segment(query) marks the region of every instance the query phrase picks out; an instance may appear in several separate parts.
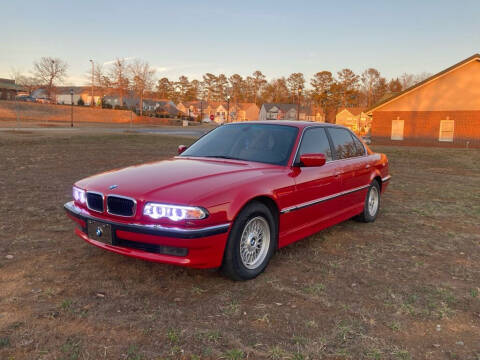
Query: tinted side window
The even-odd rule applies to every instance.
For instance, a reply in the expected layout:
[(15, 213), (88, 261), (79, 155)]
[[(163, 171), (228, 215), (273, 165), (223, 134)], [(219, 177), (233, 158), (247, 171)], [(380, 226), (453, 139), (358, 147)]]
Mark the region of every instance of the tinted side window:
[(301, 154), (317, 153), (315, 154), (321, 153), (325, 155), (327, 161), (331, 161), (333, 159), (330, 144), (324, 128), (318, 127), (316, 128), (306, 129), (303, 135), (302, 141), (300, 147), (297, 157), (295, 161), (298, 162)]
[(351, 134), (352, 136), (353, 137), (357, 152), (356, 151), (356, 156), (361, 156), (365, 155), (365, 150), (364, 146), (359, 139), (355, 136)]
[(331, 137), (333, 143), (334, 149), (336, 155), (336, 159), (344, 159), (357, 156), (357, 149), (354, 142), (352, 137), (349, 131), (344, 129), (338, 128), (329, 128), (328, 131)]

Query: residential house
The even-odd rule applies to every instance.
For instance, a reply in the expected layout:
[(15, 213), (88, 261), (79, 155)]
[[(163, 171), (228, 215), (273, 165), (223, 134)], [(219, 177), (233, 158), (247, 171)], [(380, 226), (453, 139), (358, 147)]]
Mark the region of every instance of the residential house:
[(16, 95), (21, 91), (24, 91), (24, 88), (16, 83), (15, 80), (11, 79), (6, 79), (0, 78), (0, 99), (3, 100), (14, 100)]
[[(52, 92), (52, 97), (55, 103), (60, 104), (70, 105), (72, 100), (71, 91), (73, 91), (73, 104), (77, 106), (81, 98), (84, 105), (90, 106), (92, 101), (92, 96), (91, 87), (87, 86), (63, 86), (54, 88)], [(96, 96), (94, 92), (93, 101), (97, 105), (101, 104), (101, 96)]]
[(476, 54), (438, 73), (386, 100), (375, 105), (366, 112), (372, 118), (372, 127), (371, 131), (372, 141), (379, 143), (471, 147), (480, 147), (480, 54)]
[(288, 104), (270, 103), (266, 103), (262, 105), (258, 118), (260, 120), (292, 120), (313, 121), (324, 122), (324, 116), (322, 112), (311, 106), (301, 106), (299, 116), (297, 114), (298, 108), (298, 104)]
[(357, 134), (362, 135), (369, 133), (370, 127), (370, 120), (366, 113), (364, 108), (358, 107), (349, 107), (347, 108), (343, 108), (336, 114), (335, 121), (336, 124), (342, 125), (347, 127)]
[(203, 119), (208, 119), (210, 115), (215, 113), (216, 106), (212, 102), (208, 102), (203, 100), (198, 100), (194, 101), (189, 101), (181, 102), (176, 105), (179, 110), (186, 115), (200, 120), (200, 117), (203, 117)]
[(230, 103), (230, 115), (229, 120), (233, 122), (244, 121), (258, 120), (260, 108), (254, 103)]
[[(77, 105), (81, 99), (85, 105), (91, 105), (92, 97), (91, 91), (91, 87), (85, 86), (60, 86), (52, 89), (50, 99), (53, 102), (57, 104), (71, 105), (73, 100), (73, 105)], [(38, 88), (32, 92), (31, 96), (38, 100), (44, 100), (49, 99), (48, 94), (48, 90), (44, 88)], [(100, 104), (101, 100), (100, 96), (95, 96), (95, 94), (93, 98), (95, 103), (96, 104)]]
[(184, 113), (177, 108), (173, 101), (166, 99), (143, 99), (143, 111), (147, 111), (154, 112), (160, 114), (167, 115), (170, 117), (175, 117), (184, 115)]

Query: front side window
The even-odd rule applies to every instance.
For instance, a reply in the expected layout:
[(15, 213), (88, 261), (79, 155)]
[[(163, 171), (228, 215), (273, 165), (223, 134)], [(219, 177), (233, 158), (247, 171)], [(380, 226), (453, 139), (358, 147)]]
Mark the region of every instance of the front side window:
[(329, 128), (328, 131), (332, 140), (333, 145), (336, 159), (345, 159), (357, 156), (357, 147), (356, 147), (352, 136), (348, 130), (340, 128)]
[(259, 162), (280, 165), (286, 165), (289, 158), (298, 133), (298, 128), (290, 126), (282, 125), (258, 124), (248, 123), (246, 124), (234, 124), (224, 125), (217, 128), (201, 138), (180, 155), (190, 157), (206, 157), (230, 159)]
[(305, 129), (295, 163), (298, 163), (300, 160), (300, 156), (304, 154), (324, 154), (327, 162), (333, 160), (332, 153), (329, 141), (324, 128), (320, 127), (315, 128), (311, 128)]

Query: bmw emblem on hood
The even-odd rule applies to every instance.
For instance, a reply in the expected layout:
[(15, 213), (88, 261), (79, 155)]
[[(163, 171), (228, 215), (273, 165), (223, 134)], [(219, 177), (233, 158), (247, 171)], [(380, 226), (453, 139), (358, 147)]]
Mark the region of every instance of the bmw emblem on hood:
[(112, 185), (108, 187), (110, 188), (108, 189), (112, 190), (117, 188), (119, 186), (117, 185)]

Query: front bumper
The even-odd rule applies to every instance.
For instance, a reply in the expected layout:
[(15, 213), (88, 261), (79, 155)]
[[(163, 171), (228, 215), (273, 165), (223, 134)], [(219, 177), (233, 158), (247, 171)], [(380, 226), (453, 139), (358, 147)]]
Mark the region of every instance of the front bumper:
[[(230, 226), (230, 223), (200, 228), (175, 228), (158, 225), (149, 225), (134, 223), (122, 223), (94, 217), (85, 210), (78, 207), (72, 201), (65, 204), (64, 208), (68, 216), (79, 225), (74, 232), (87, 242), (103, 249), (128, 256), (145, 260), (197, 268), (213, 268), (221, 265)], [(110, 224), (112, 231), (112, 244), (107, 244), (88, 237), (87, 224), (89, 220)], [(179, 253), (184, 252), (185, 256), (177, 256), (164, 253), (166, 249), (180, 249)]]

